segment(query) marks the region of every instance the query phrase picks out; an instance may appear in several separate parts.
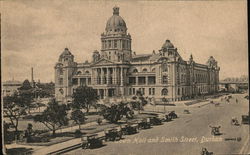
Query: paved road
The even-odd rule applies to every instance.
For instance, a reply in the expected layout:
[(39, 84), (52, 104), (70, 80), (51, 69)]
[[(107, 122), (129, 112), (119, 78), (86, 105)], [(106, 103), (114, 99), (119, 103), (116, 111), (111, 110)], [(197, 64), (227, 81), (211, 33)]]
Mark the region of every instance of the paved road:
[[(234, 116), (241, 120), (241, 114), (248, 114), (248, 100), (244, 99), (244, 94), (235, 94), (229, 104), (222, 102), (220, 106), (216, 107), (214, 105), (208, 104), (199, 108), (198, 106), (193, 106), (188, 108), (192, 114), (183, 114), (179, 106), (176, 112), (179, 112), (179, 118), (171, 122), (167, 122), (159, 126), (155, 126), (151, 129), (145, 130), (141, 130), (138, 134), (127, 136), (123, 140), (115, 142), (107, 142), (105, 146), (97, 149), (87, 150), (77, 149), (65, 154), (75, 155), (88, 154), (115, 154), (148, 155), (157, 155), (161, 154), (166, 155), (178, 154), (193, 155), (200, 154), (201, 148), (204, 147), (215, 154), (242, 154), (248, 152), (249, 144), (249, 125), (233, 126), (230, 123), (232, 117)], [(214, 125), (221, 125), (222, 136), (211, 137), (211, 130), (208, 126), (209, 124)], [(243, 139), (239, 142), (233, 141), (225, 141), (224, 138), (228, 138), (230, 137), (240, 137)], [(238, 98), (239, 102), (237, 105), (234, 98)], [(170, 109), (174, 110), (172, 106)]]

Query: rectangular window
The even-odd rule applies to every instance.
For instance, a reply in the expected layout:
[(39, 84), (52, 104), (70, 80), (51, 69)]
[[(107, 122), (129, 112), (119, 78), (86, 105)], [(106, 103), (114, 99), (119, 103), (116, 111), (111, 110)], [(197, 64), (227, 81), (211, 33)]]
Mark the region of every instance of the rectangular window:
[(129, 84), (131, 85), (135, 85), (136, 83), (136, 78), (134, 77), (129, 77)]
[(88, 85), (91, 85), (91, 78), (88, 78)]
[(167, 76), (163, 76), (162, 78), (162, 82), (163, 84), (167, 84), (168, 82), (168, 77)]
[(155, 88), (152, 88), (152, 95), (155, 95)]
[(108, 43), (108, 47), (111, 48), (111, 40), (109, 40)]
[(97, 84), (101, 84), (101, 77), (97, 77)]
[(123, 39), (122, 42), (122, 48), (125, 48), (125, 43)]
[(151, 95), (151, 88), (149, 88), (149, 95)]
[(63, 78), (59, 78), (59, 85), (63, 85)]
[(80, 85), (82, 86), (86, 85), (86, 78), (80, 78)]
[(148, 84), (151, 85), (156, 83), (156, 82), (155, 78), (156, 80), (155, 76), (149, 76), (148, 79)]
[(129, 88), (129, 95), (132, 95), (132, 88)]
[(141, 85), (146, 84), (146, 78), (144, 77), (138, 77), (138, 84)]
[(117, 40), (114, 40), (114, 48), (117, 48)]
[(142, 88), (142, 94), (145, 95), (145, 88)]
[(72, 78), (72, 83), (73, 85), (77, 85), (78, 83), (78, 79), (74, 78), (73, 80)]
[(135, 88), (133, 88), (133, 95), (135, 95)]

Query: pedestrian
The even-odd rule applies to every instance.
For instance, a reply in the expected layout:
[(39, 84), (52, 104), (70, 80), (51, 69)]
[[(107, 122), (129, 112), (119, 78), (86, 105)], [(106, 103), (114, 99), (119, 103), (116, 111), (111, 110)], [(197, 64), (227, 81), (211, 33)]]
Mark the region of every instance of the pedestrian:
[(236, 97), (236, 103), (238, 103), (238, 99)]

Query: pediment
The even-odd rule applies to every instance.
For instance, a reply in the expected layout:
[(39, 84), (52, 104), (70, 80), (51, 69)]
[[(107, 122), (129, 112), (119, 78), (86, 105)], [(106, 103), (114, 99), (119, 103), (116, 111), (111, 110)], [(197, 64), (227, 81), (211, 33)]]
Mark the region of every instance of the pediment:
[(92, 66), (97, 66), (106, 65), (110, 65), (115, 63), (111, 61), (104, 58), (102, 59), (101, 59), (93, 64)]

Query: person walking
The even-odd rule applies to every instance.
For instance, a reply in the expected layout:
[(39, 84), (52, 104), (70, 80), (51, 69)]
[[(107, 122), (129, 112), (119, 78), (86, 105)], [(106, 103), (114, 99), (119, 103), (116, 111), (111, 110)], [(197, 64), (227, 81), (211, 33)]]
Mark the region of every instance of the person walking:
[(238, 103), (238, 99), (236, 97), (236, 103)]

